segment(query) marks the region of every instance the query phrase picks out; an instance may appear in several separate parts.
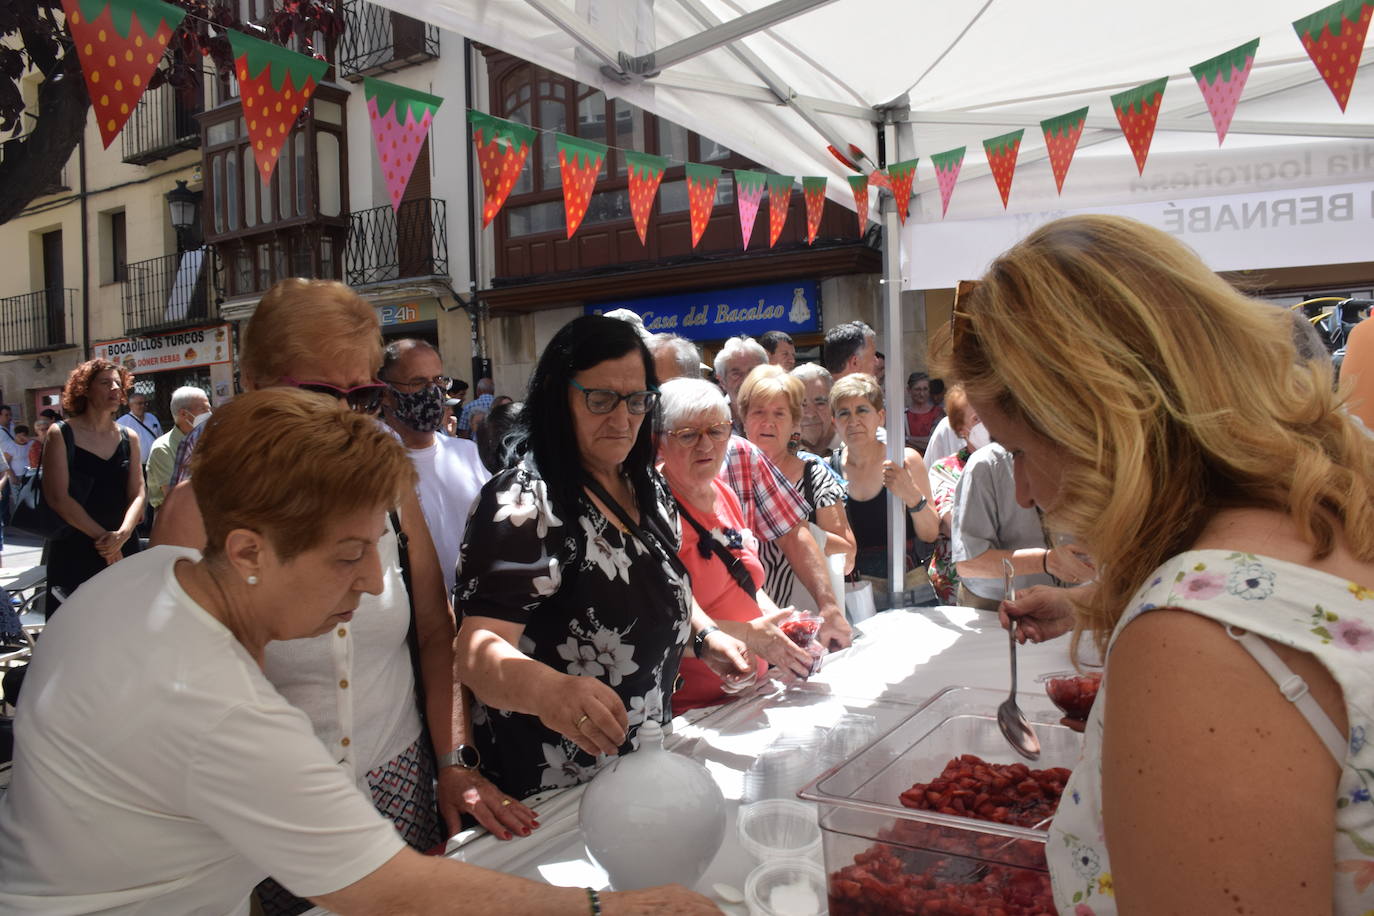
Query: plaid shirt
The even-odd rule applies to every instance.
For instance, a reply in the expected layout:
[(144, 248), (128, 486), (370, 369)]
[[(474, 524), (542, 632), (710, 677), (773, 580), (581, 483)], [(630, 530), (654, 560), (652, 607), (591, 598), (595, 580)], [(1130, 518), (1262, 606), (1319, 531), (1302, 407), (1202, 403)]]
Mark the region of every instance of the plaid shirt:
[(732, 434), (723, 468), (718, 477), (737, 494), (743, 509), (746, 526), (761, 540), (770, 541), (779, 538), (807, 519), (811, 508), (803, 497), (759, 448), (740, 436)]

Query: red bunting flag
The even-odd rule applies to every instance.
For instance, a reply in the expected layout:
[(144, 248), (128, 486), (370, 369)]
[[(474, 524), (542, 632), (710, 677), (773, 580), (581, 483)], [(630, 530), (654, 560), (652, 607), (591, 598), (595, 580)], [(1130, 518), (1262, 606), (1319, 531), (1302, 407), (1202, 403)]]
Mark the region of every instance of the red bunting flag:
[(61, 0), (64, 9), (104, 146), (108, 148), (120, 131), (138, 103), (172, 36), (186, 15), (185, 10), (158, 0)]
[(1087, 106), (1069, 113), (1042, 121), (1041, 125), (1057, 188), (1058, 193), (1062, 194), (1062, 186), (1084, 127), (1088, 110)]
[(1169, 79), (1165, 77), (1111, 96), (1112, 104), (1118, 120), (1138, 166), (1139, 174), (1143, 172), (1157, 121), (1162, 97)]
[(1252, 67), (1259, 42), (1258, 38), (1189, 68), (1197, 81), (1216, 129), (1220, 146), (1223, 142)]
[(752, 233), (757, 213), (767, 186), (765, 175), (757, 171), (735, 170), (734, 174), (741, 232), (743, 240), (743, 247), (747, 249)]
[(788, 214), (790, 199), (793, 189), (793, 176), (787, 176), (768, 174), (767, 181), (770, 209), (769, 243), (770, 248), (774, 246), (781, 234)]
[(691, 236), (693, 249), (697, 246), (709, 222), (715, 203), (716, 190), (722, 170), (718, 167), (702, 164), (687, 162), (685, 168), (687, 185), (689, 193)]
[(364, 89), (375, 145), (393, 209), (398, 209), (414, 168), (417, 157), (428, 135), (434, 115), (443, 100), (439, 97), (371, 78), (363, 78)]
[(255, 161), (263, 184), (269, 184), (282, 148), (300, 111), (309, 100), (329, 67), (328, 63), (229, 29), (227, 34), (234, 57), (241, 102)]
[(1304, 47), (1337, 101), (1342, 111), (1345, 111), (1362, 54), (1364, 42), (1374, 14), (1374, 0), (1339, 0), (1335, 3), (1292, 23)]
[(868, 216), (868, 177), (861, 175), (847, 177), (854, 197), (857, 220), (858, 235), (862, 237), (865, 233)]
[(909, 206), (912, 187), (915, 177), (915, 171), (918, 160), (915, 158), (890, 165), (886, 170), (891, 183), (891, 189), (896, 205), (900, 223), (904, 224), (909, 214)]
[(893, 186), (887, 171), (879, 169), (868, 174), (869, 184), (873, 187), (892, 191)]
[(1007, 207), (1020, 145), (1025, 129), (1019, 129), (984, 141), (985, 154), (1005, 208)]
[(556, 140), (565, 209), (566, 237), (572, 239), (586, 213), (595, 184), (607, 151), (606, 145), (557, 132)]
[(536, 134), (535, 130), (527, 126), (495, 117), (475, 110), (469, 110), (468, 119), (473, 131), (473, 139), (483, 185), (483, 227), (488, 226), (503, 206), (519, 177), (533, 144)]
[(942, 218), (946, 215), (955, 184), (960, 171), (965, 154), (966, 148), (962, 147), (932, 156), (932, 163), (935, 169), (942, 202)]
[(647, 247), (647, 227), (653, 203), (669, 160), (663, 157), (628, 150), (624, 152), (629, 180), (630, 203), (635, 226), (642, 243)]
[(803, 177), (802, 182), (806, 210), (807, 232), (807, 245), (813, 244), (818, 232), (824, 209), (827, 178), (823, 177)]

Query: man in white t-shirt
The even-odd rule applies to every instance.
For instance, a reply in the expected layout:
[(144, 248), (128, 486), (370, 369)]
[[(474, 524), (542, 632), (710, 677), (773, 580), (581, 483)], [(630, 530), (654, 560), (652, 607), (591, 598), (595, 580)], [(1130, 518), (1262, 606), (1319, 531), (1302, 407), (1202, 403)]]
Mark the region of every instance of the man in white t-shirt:
[(436, 348), (421, 339), (403, 339), (388, 344), (379, 377), (389, 386), (384, 413), (386, 422), (407, 448), (419, 479), (417, 488), (421, 506), (438, 554), (447, 592), (452, 593), (458, 556), (470, 511), (483, 485), (491, 476), (481, 462), (476, 444), (472, 440), (436, 434), (442, 423), (450, 380), (442, 375), (442, 361)]
[(164, 431), (157, 417), (147, 411), (147, 396), (140, 393), (131, 393), (128, 399), (129, 412), (119, 417), (116, 423), (129, 429), (131, 433), (137, 434), (140, 441), (140, 452), (145, 467), (154, 441), (163, 435)]

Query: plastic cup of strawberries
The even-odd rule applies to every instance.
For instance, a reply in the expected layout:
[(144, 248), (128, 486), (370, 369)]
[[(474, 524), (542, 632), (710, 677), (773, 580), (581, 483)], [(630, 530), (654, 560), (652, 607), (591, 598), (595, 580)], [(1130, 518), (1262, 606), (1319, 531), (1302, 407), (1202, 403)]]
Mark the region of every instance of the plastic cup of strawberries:
[(780, 629), (793, 643), (807, 652), (813, 658), (808, 676), (813, 675), (820, 670), (823, 657), (827, 654), (825, 647), (820, 643), (818, 636), (822, 623), (822, 618), (818, 613), (811, 611), (795, 611), (780, 624)]

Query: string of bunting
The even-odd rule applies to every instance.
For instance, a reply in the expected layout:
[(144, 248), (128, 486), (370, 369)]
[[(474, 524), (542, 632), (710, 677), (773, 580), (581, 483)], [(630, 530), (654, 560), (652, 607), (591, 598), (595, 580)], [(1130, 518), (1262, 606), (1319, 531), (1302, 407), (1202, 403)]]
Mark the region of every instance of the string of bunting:
[[(108, 149), (138, 103), (175, 30), (192, 14), (163, 0), (62, 0), (104, 145)], [(567, 238), (577, 233), (610, 148), (625, 155), (631, 212), (640, 241), (647, 245), (647, 228), (654, 200), (671, 159), (516, 123), (474, 110), (467, 111), (482, 180), (484, 228), (500, 211), (522, 173), (538, 133), (553, 133), (562, 181)], [(250, 144), (261, 181), (268, 184), (291, 128), (328, 70), (328, 63), (234, 30), (225, 30), (231, 45)], [(443, 98), (367, 77), (364, 89), (378, 160), (393, 208), (400, 206), (418, 155)], [(1292, 23), (1298, 38), (1344, 113), (1374, 12), (1374, 0), (1340, 0)], [(1190, 67), (1222, 145), (1257, 56), (1258, 38)], [(787, 217), (796, 178), (749, 170), (733, 171), (742, 240), (747, 249), (765, 192), (769, 202), (769, 247), (777, 245)], [(906, 222), (918, 159), (865, 170), (861, 163), (872, 161), (852, 143), (847, 152), (827, 148), (856, 175), (847, 176), (856, 206), (858, 234), (866, 227), (870, 187), (886, 188), (894, 197), (900, 222)], [(1163, 77), (1110, 96), (1110, 103), (1140, 172), (1145, 168), (1168, 78)], [(1040, 122), (1057, 190), (1060, 194), (1090, 110), (1085, 107)], [(711, 216), (722, 169), (705, 164), (685, 162), (693, 248), (699, 243)], [(1007, 208), (1024, 128), (983, 141), (984, 151), (1003, 204)], [(966, 146), (931, 156), (945, 216), (964, 160)], [(826, 177), (802, 176), (807, 244), (814, 243), (824, 209)]]

